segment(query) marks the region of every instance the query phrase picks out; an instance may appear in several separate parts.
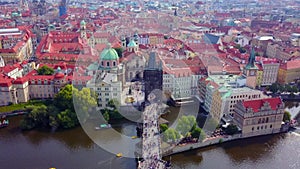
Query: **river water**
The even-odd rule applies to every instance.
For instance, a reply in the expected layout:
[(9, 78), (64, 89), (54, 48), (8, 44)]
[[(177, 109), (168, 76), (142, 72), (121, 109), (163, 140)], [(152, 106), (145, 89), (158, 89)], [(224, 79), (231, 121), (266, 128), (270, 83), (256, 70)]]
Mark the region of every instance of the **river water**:
[[(126, 158), (118, 158), (114, 155), (102, 149), (91, 140), (80, 127), (73, 129), (60, 132), (49, 133), (48, 131), (33, 131), (21, 132), (18, 126), (22, 116), (10, 118), (10, 125), (6, 128), (0, 129), (0, 169), (47, 169), (51, 167), (55, 167), (59, 169), (136, 169), (136, 164), (134, 159)], [(192, 151), (170, 156), (172, 157), (165, 157), (166, 160), (171, 160), (174, 169), (249, 169), (255, 168), (260, 169), (281, 169), (285, 168), (300, 169), (300, 135), (291, 133), (277, 135), (260, 137), (236, 141), (217, 146)], [(129, 136), (135, 134), (135, 123), (125, 123), (121, 126), (116, 128), (120, 132)], [(290, 104), (289, 110), (298, 111), (300, 106), (296, 104)]]

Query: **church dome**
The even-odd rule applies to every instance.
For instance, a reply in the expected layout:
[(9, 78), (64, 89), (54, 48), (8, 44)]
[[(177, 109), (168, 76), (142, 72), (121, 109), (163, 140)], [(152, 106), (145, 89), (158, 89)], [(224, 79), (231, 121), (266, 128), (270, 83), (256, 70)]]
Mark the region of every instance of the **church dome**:
[(100, 60), (107, 60), (105, 61), (113, 60), (117, 60), (119, 59), (118, 54), (115, 49), (112, 48), (110, 44), (108, 44), (107, 48), (102, 51), (100, 55)]
[(128, 47), (137, 47), (137, 45), (134, 40), (131, 40), (128, 45)]
[(86, 23), (83, 19), (80, 23), (80, 25), (83, 25), (81, 26), (86, 25)]

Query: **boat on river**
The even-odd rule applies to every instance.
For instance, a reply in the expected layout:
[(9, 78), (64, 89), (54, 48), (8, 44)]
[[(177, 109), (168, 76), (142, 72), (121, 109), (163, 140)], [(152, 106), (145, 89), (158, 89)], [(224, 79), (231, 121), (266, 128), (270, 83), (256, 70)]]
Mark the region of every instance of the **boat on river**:
[(106, 129), (111, 128), (111, 125), (109, 124), (100, 124), (100, 125), (95, 127), (95, 130)]
[(0, 128), (7, 127), (9, 124), (9, 120), (5, 118), (7, 117), (5, 116), (1, 116), (0, 119)]
[(116, 153), (116, 157), (122, 157), (124, 155), (122, 153), (118, 153), (117, 155)]

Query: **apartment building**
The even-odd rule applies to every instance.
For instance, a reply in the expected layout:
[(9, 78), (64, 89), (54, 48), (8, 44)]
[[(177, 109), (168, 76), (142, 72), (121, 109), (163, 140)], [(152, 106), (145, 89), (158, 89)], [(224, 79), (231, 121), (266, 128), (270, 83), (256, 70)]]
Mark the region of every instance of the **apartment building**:
[(244, 101), (239, 101), (235, 107), (234, 121), (241, 130), (242, 128), (242, 136), (245, 137), (255, 136), (276, 133), (280, 132), (281, 127), (284, 113), (284, 104), (280, 98), (267, 98), (263, 99)]

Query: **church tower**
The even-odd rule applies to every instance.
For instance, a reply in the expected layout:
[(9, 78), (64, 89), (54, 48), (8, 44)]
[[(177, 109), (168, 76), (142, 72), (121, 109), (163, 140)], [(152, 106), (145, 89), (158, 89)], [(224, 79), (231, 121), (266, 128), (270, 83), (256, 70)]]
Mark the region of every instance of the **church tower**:
[(86, 25), (86, 23), (83, 19), (80, 23), (80, 30), (81, 38), (87, 40)]
[(126, 48), (126, 40), (125, 36), (122, 36), (121, 39), (121, 44), (124, 51)]
[(248, 58), (248, 62), (243, 71), (243, 74), (246, 78), (246, 86), (247, 86), (254, 89), (256, 86), (256, 78), (258, 69), (256, 65), (255, 64), (255, 51), (253, 47), (252, 47), (249, 59)]
[(139, 45), (139, 37), (137, 31), (134, 33), (133, 39), (135, 43), (135, 45), (136, 43), (138, 47)]
[(131, 40), (127, 46), (127, 50), (130, 52), (137, 52), (138, 50), (138, 46), (134, 40)]

